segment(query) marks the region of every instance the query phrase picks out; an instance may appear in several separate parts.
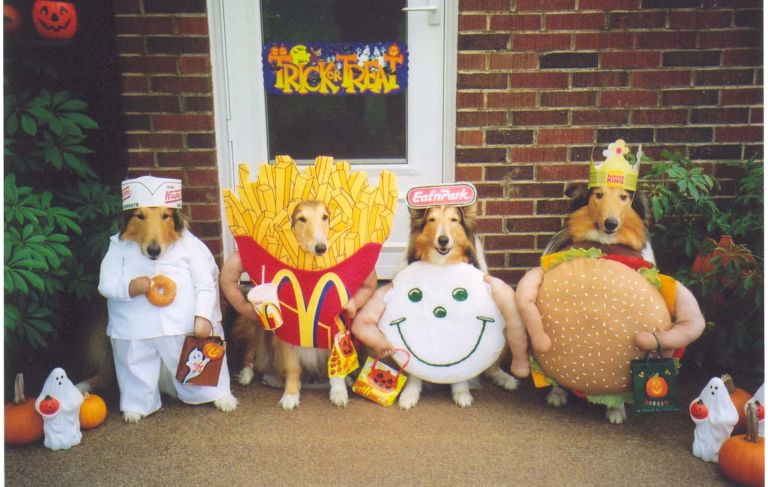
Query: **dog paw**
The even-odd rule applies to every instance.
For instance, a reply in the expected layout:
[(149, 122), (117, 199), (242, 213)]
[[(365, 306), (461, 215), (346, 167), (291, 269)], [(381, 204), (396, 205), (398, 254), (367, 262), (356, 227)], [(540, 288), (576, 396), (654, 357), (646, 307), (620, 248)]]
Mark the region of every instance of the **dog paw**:
[(214, 404), (216, 408), (223, 412), (230, 412), (235, 410), (238, 405), (238, 401), (231, 393), (226, 396), (221, 398), (214, 401)]
[(555, 386), (548, 394), (546, 398), (547, 404), (554, 407), (560, 407), (564, 406), (567, 402), (567, 391), (559, 387)]
[(453, 392), (452, 396), (455, 403), (458, 407), (465, 408), (470, 406), (473, 404), (474, 398), (468, 390), (466, 391), (459, 391)]
[(505, 390), (509, 391), (513, 391), (518, 388), (519, 382), (516, 378), (509, 374), (498, 368), (489, 374), (489, 376), (494, 383)]
[(330, 399), (332, 403), (339, 407), (344, 407), (348, 404), (349, 398), (344, 378), (330, 378)]
[(145, 417), (145, 415), (141, 414), (141, 413), (129, 411), (125, 411), (124, 413), (123, 411), (123, 418), (126, 423), (136, 423)]
[(408, 410), (414, 407), (418, 402), (420, 398), (420, 391), (409, 390), (403, 390), (400, 396), (398, 401), (399, 407), (403, 410)]
[(300, 398), (300, 394), (284, 394), (281, 398), (279, 402), (279, 406), (283, 408), (284, 410), (289, 411), (294, 409), (299, 406)]
[(252, 367), (244, 367), (238, 375), (238, 383), (242, 385), (249, 385), (252, 381), (254, 377), (254, 371)]
[(627, 419), (627, 415), (625, 407), (623, 405), (617, 408), (606, 408), (606, 416), (611, 424), (621, 424)]

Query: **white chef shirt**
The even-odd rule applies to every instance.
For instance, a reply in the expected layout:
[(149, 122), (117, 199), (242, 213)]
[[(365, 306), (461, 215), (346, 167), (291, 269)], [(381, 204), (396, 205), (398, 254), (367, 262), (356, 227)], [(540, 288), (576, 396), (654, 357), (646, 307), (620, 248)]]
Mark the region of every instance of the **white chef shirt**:
[[(214, 257), (204, 243), (187, 230), (184, 230), (180, 239), (169, 246), (157, 260), (152, 260), (142, 254), (138, 243), (130, 240), (120, 240), (118, 233), (110, 238), (110, 246), (101, 264), (99, 292), (108, 299), (109, 319), (107, 334), (116, 339), (142, 339), (193, 333), (195, 316), (200, 316), (210, 320), (214, 326), (221, 321), (221, 312), (218, 303), (218, 269)], [(176, 296), (172, 303), (164, 307), (158, 307), (151, 304), (143, 294), (133, 298), (129, 297), (129, 282), (135, 278), (142, 276), (152, 277), (164, 274), (176, 283)]]

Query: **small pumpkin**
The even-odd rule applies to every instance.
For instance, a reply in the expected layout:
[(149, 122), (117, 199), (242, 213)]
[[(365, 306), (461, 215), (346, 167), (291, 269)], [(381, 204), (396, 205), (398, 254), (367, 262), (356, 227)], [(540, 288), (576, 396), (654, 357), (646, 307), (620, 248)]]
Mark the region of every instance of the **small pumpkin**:
[(32, 9), (32, 17), (33, 23), (36, 29), (41, 36), (47, 39), (69, 39), (73, 38), (77, 31), (77, 12), (75, 6), (72, 2), (44, 0), (36, 0)]
[(668, 394), (669, 390), (668, 385), (665, 379), (661, 377), (657, 374), (656, 374), (646, 381), (645, 390), (647, 395), (651, 398), (660, 398), (664, 397)]
[(4, 425), (5, 443), (9, 445), (26, 445), (38, 440), (44, 436), (44, 425), (42, 417), (36, 412), (34, 407), (35, 399), (25, 399), (24, 388), (23, 374), (20, 373), (16, 375), (14, 386), (14, 397), (13, 402), (5, 405), (4, 416)]
[(708, 408), (700, 398), (698, 401), (692, 403), (689, 408), (689, 412), (692, 418), (699, 420), (706, 419), (708, 415)]
[(86, 392), (84, 395), (84, 400), (80, 407), (79, 419), (81, 429), (92, 429), (97, 427), (103, 423), (107, 415), (107, 407), (105, 401), (98, 395)]
[(222, 358), (225, 351), (225, 347), (222, 341), (216, 342), (209, 342), (204, 345), (202, 351), (204, 356), (212, 360), (218, 360)]
[(9, 33), (13, 33), (17, 31), (21, 24), (22, 20), (17, 8), (12, 5), (7, 4), (3, 4), (3, 19), (4, 31)]
[(753, 401), (746, 405), (747, 433), (730, 437), (722, 444), (718, 456), (718, 460), (722, 473), (736, 483), (752, 487), (764, 486), (765, 477), (764, 438), (758, 435), (758, 429), (757, 406)]
[(746, 427), (745, 404), (751, 399), (751, 395), (746, 391), (737, 387), (732, 377), (728, 373), (721, 376), (732, 401), (739, 415), (739, 422), (734, 426), (733, 433), (743, 433)]
[(39, 410), (41, 414), (48, 416), (54, 415), (59, 411), (60, 405), (59, 401), (47, 394), (44, 399), (39, 403)]

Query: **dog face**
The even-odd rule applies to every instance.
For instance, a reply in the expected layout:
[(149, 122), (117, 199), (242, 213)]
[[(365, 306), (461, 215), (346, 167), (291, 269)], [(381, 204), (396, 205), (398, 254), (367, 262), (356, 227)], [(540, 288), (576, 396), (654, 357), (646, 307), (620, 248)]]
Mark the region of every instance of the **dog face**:
[(316, 256), (321, 256), (327, 251), (328, 247), (329, 224), (330, 220), (330, 213), (327, 207), (323, 202), (317, 201), (302, 201), (296, 205), (291, 216), (291, 227), (301, 249)]
[(594, 241), (609, 245), (614, 244), (623, 244), (640, 251), (645, 242), (645, 224), (644, 220), (648, 214), (649, 203), (647, 197), (641, 193), (633, 193), (622, 188), (604, 186), (588, 189), (585, 184), (568, 188), (565, 194), (571, 197), (571, 207), (572, 213), (569, 220), (571, 235), (574, 242), (585, 241)]
[(131, 240), (138, 243), (143, 254), (152, 260), (156, 260), (170, 245), (181, 237), (181, 234), (188, 224), (182, 214), (171, 208), (157, 207), (141, 207), (123, 212), (123, 223), (120, 238), (124, 240)]
[(408, 259), (409, 263), (420, 260), (438, 264), (465, 262), (478, 266), (474, 244), (474, 226), (476, 211), (476, 206), (472, 205), (467, 207), (461, 208), (454, 206), (443, 206), (411, 210), (411, 236), (409, 244)]

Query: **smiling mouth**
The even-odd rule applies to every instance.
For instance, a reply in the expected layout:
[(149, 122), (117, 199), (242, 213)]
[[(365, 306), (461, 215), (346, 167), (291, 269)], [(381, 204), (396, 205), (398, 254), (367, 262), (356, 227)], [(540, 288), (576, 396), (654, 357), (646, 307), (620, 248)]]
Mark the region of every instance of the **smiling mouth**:
[(435, 247), (435, 249), (439, 254), (444, 256), (448, 254), (452, 249), (453, 248), (447, 247)]
[(412, 356), (421, 362), (427, 365), (437, 367), (449, 367), (461, 363), (470, 357), (477, 349), (486, 329), (487, 324), (495, 322), (494, 318), (479, 316), (475, 317), (482, 323), (482, 327), (478, 336), (471, 350), (458, 360), (442, 363), (431, 362), (421, 357), (413, 351), (412, 347), (408, 343), (404, 336), (400, 325), (407, 320), (405, 317), (394, 320), (390, 323), (390, 326), (397, 326), (398, 332), (402, 340), (404, 345)]

